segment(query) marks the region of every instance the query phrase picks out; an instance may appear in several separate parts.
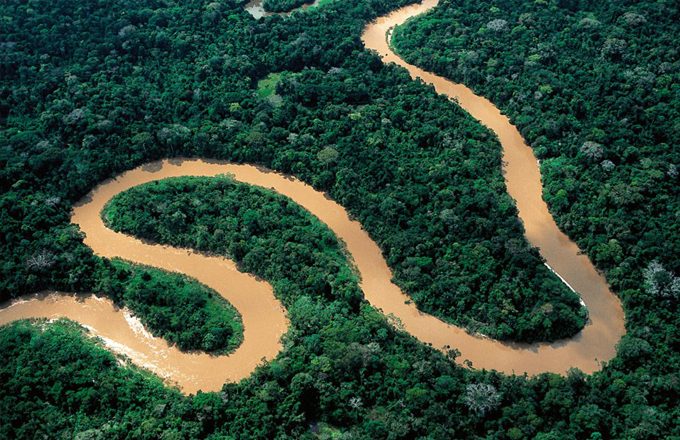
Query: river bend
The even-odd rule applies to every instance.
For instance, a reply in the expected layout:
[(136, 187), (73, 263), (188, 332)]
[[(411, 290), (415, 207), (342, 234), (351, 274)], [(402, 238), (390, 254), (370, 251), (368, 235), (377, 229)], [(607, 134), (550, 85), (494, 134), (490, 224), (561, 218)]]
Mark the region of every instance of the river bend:
[(262, 360), (274, 358), (282, 348), (280, 338), (289, 326), (282, 305), (274, 296), (270, 285), (238, 270), (232, 260), (150, 243), (107, 229), (99, 214), (111, 197), (132, 187), (159, 179), (184, 176), (214, 176), (228, 173), (241, 182), (272, 189), (290, 198), (324, 222), (343, 242), (361, 277), (360, 285), (368, 301), (375, 307), (400, 319), (406, 332), (438, 349), (457, 348), (461, 353), (458, 361), (470, 360), (475, 368), (495, 369), (508, 374), (564, 373), (573, 366), (589, 374), (601, 368), (601, 362), (615, 357), (615, 345), (625, 332), (623, 311), (620, 302), (587, 258), (558, 228), (543, 201), (540, 174), (535, 157), (518, 132), (493, 104), (460, 85), (406, 63), (391, 51), (387, 38), (388, 31), (396, 25), (435, 6), (437, 0), (425, 0), (422, 4), (405, 7), (368, 25), (362, 36), (367, 48), (376, 50), (386, 62), (393, 62), (407, 69), (411, 75), (434, 85), (437, 92), (457, 101), (461, 107), (497, 134), (503, 149), (505, 175), (508, 191), (515, 200), (529, 240), (541, 253), (551, 267), (580, 294), (590, 313), (590, 320), (582, 331), (571, 339), (550, 343), (529, 344), (505, 343), (473, 335), (420, 311), (392, 281), (392, 274), (379, 248), (357, 222), (350, 219), (345, 209), (323, 194), (297, 179), (258, 167), (197, 159), (168, 160), (144, 165), (99, 185), (74, 208), (72, 220), (86, 235), (85, 242), (98, 255), (109, 258), (117, 257), (188, 275), (216, 290), (240, 312), (244, 327), (244, 343), (229, 356), (213, 356), (203, 353), (182, 353), (162, 339), (151, 336), (128, 310), (116, 310), (109, 300), (91, 296), (54, 294), (41, 294), (16, 300), (0, 311), (0, 324), (31, 317), (68, 317), (88, 327), (112, 349), (125, 354), (134, 362), (150, 369), (188, 393), (219, 390), (225, 381), (237, 381), (249, 375)]

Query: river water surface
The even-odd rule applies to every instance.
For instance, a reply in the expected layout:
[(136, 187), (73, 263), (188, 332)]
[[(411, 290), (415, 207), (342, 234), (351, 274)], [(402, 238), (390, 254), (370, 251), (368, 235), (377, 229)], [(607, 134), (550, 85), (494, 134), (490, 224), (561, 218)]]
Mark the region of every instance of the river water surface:
[(444, 327), (435, 318), (419, 314), (411, 308), (392, 300), (392, 294), (383, 293), (370, 301), (388, 313), (393, 313), (402, 318), (407, 330), (423, 341), (430, 342), (436, 347), (448, 344), (461, 350), (463, 357), (472, 360), (475, 367), (495, 368), (501, 371), (532, 374), (549, 371), (562, 373), (573, 365), (588, 373), (600, 369), (600, 361), (606, 361), (615, 356), (615, 345), (625, 332), (623, 311), (620, 301), (610, 290), (603, 276), (599, 274), (589, 260), (568, 237), (559, 230), (542, 198), (541, 176), (535, 156), (518, 131), (500, 111), (488, 100), (475, 94), (465, 86), (425, 71), (404, 61), (391, 50), (387, 36), (395, 26), (436, 6), (438, 0), (425, 0), (420, 4), (405, 7), (379, 19), (365, 28), (362, 38), (367, 48), (375, 50), (386, 63), (393, 62), (407, 69), (413, 78), (420, 78), (427, 83), (434, 85), (436, 91), (458, 102), (461, 107), (497, 134), (503, 149), (503, 166), (508, 192), (515, 201), (529, 241), (538, 248), (550, 267), (580, 294), (589, 311), (590, 320), (582, 331), (572, 339), (549, 344), (503, 344), (462, 335), (460, 331), (452, 327)]
[(472, 335), (418, 310), (392, 281), (392, 274), (376, 244), (356, 221), (351, 220), (343, 207), (299, 180), (258, 167), (197, 159), (167, 160), (138, 167), (98, 186), (74, 208), (72, 220), (86, 235), (85, 243), (98, 255), (110, 258), (117, 257), (186, 274), (209, 286), (225, 297), (242, 314), (245, 342), (230, 356), (212, 356), (202, 353), (183, 353), (147, 333), (128, 310), (115, 310), (110, 301), (92, 296), (45, 294), (19, 299), (0, 311), (0, 324), (29, 317), (67, 317), (88, 326), (114, 350), (126, 354), (133, 362), (149, 368), (187, 392), (219, 390), (225, 381), (237, 381), (249, 375), (262, 359), (273, 359), (282, 348), (280, 340), (288, 325), (283, 307), (274, 296), (270, 285), (238, 271), (231, 260), (149, 243), (107, 229), (99, 215), (103, 207), (115, 195), (137, 185), (164, 178), (184, 176), (212, 176), (228, 173), (241, 182), (273, 189), (296, 202), (327, 224), (344, 243), (361, 276), (361, 287), (367, 300), (375, 307), (400, 319), (408, 333), (440, 350), (448, 347), (460, 349), (459, 362), (470, 360), (475, 368), (495, 369), (510, 374), (564, 373), (573, 366), (590, 374), (615, 355), (615, 345), (624, 333), (624, 318), (621, 304), (587, 258), (557, 227), (541, 197), (542, 189), (536, 159), (515, 128), (489, 101), (473, 94), (469, 89), (405, 63), (392, 52), (387, 43), (387, 31), (396, 25), (435, 6), (436, 0), (425, 0), (423, 4), (405, 7), (367, 26), (362, 37), (367, 47), (376, 50), (386, 62), (394, 62), (408, 69), (412, 76), (433, 84), (438, 92), (457, 100), (462, 107), (498, 135), (503, 148), (505, 176), (509, 193), (515, 199), (530, 242), (538, 247), (550, 266), (579, 293), (589, 309), (590, 319), (585, 328), (573, 338), (555, 343), (527, 344), (504, 343)]

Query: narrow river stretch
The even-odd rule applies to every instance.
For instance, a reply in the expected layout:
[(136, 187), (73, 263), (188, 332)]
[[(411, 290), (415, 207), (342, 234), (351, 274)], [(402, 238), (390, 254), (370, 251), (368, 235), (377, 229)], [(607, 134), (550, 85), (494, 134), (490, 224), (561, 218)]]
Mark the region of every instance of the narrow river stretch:
[(142, 166), (101, 184), (75, 207), (72, 219), (86, 234), (85, 242), (97, 254), (108, 258), (117, 257), (186, 274), (213, 288), (234, 305), (242, 315), (244, 327), (244, 343), (230, 356), (211, 356), (200, 353), (182, 353), (161, 339), (153, 338), (127, 310), (115, 310), (110, 301), (90, 296), (44, 294), (18, 300), (0, 311), (0, 324), (28, 317), (68, 317), (89, 327), (114, 350), (126, 354), (134, 362), (147, 367), (189, 392), (219, 390), (225, 381), (237, 381), (249, 375), (262, 358), (273, 359), (281, 349), (280, 338), (288, 327), (284, 309), (274, 296), (270, 285), (238, 271), (232, 261), (170, 247), (150, 244), (105, 228), (99, 212), (113, 196), (134, 186), (159, 179), (182, 176), (212, 176), (229, 173), (238, 181), (273, 189), (295, 201), (328, 225), (345, 245), (362, 278), (361, 287), (367, 300), (386, 314), (393, 314), (402, 321), (405, 330), (424, 342), (441, 349), (449, 346), (461, 350), (459, 361), (470, 360), (475, 368), (495, 369), (510, 374), (553, 372), (564, 374), (572, 366), (590, 374), (615, 355), (615, 345), (625, 331), (621, 304), (587, 258), (557, 227), (541, 197), (540, 174), (534, 154), (505, 116), (486, 99), (476, 96), (467, 88), (407, 64), (392, 52), (387, 41), (387, 32), (396, 25), (435, 6), (437, 0), (425, 0), (423, 4), (405, 7), (367, 26), (362, 37), (367, 48), (376, 50), (386, 62), (394, 62), (408, 69), (412, 76), (433, 84), (438, 92), (458, 101), (461, 106), (497, 134), (503, 147), (508, 192), (515, 199), (530, 242), (538, 247), (550, 266), (579, 293), (589, 309), (590, 320), (582, 332), (571, 339), (549, 344), (524, 344), (504, 343), (471, 335), (418, 310), (392, 281), (392, 274), (379, 248), (357, 222), (351, 220), (344, 208), (300, 180), (261, 168), (199, 159), (167, 160)]

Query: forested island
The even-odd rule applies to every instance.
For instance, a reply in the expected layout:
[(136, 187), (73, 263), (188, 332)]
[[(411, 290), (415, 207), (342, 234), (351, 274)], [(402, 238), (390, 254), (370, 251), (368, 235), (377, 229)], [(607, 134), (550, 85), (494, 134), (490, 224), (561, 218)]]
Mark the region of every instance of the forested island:
[(283, 196), (249, 185), (238, 183), (227, 177), (207, 178), (186, 177), (159, 181), (135, 187), (115, 197), (102, 215), (114, 230), (161, 243), (225, 255), (236, 261), (244, 272), (255, 274), (269, 281), (274, 287), (276, 295), (292, 307), (300, 297), (324, 296), (329, 299), (340, 298), (354, 310), (360, 309), (362, 296), (350, 264), (344, 256), (334, 235), (314, 217)]
[(243, 337), (238, 311), (214, 292), (197, 282), (177, 274), (139, 265), (130, 265), (123, 262), (113, 260), (112, 266), (102, 278), (102, 284), (96, 287), (97, 291), (106, 292), (115, 303), (124, 304), (134, 311), (135, 315), (141, 318), (142, 323), (154, 334), (174, 343), (182, 350), (193, 350), (200, 349), (208, 352), (225, 353), (238, 347)]
[[(287, 309), (290, 326), (278, 356), (238, 383), (226, 383), (221, 391), (186, 396), (108, 351), (82, 327), (67, 321), (19, 321), (0, 328), (0, 437), (13, 438), (346, 438), (650, 439), (680, 437), (680, 346), (678, 234), (678, 98), (677, 4), (540, 0), (507, 4), (447, 2), (396, 30), (393, 44), (408, 61), (474, 87), (510, 115), (540, 159), (547, 201), (559, 225), (583, 248), (625, 303), (627, 333), (617, 347), (617, 356), (591, 376), (574, 369), (561, 375), (515, 376), (457, 366), (455, 346), (444, 352), (422, 344), (366, 302), (340, 244), (315, 218), (277, 194), (225, 179), (183, 178), (133, 188), (113, 201), (101, 214), (112, 226), (142, 238), (230, 256), (246, 270), (269, 280)], [(0, 297), (4, 300), (45, 289), (98, 293), (132, 309), (151, 329), (184, 349), (228, 352), (240, 342), (239, 316), (206, 288), (183, 276), (95, 256), (69, 218), (74, 204), (100, 182), (143, 163), (168, 157), (195, 156), (261, 164), (309, 183), (345, 207), (380, 246), (397, 282), (422, 310), (492, 338), (519, 341), (551, 341), (576, 335), (587, 322), (577, 295), (544, 265), (539, 251), (529, 245), (502, 177), (500, 145), (492, 133), (428, 86), (364, 49), (360, 37), (365, 24), (409, 1), (353, 0), (332, 2), (306, 13), (253, 19), (239, 2), (94, 2), (38, 0), (30, 3), (3, 3), (0, 36), (0, 194), (1, 258)]]

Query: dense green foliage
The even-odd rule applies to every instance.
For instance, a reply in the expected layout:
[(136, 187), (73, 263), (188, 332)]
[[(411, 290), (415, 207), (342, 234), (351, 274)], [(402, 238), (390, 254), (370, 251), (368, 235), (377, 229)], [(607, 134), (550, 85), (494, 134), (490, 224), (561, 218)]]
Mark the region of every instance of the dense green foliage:
[[(333, 4), (288, 19), (277, 16), (257, 21), (231, 2), (175, 6), (130, 2), (70, 5), (64, 0), (29, 6), (12, 3), (3, 5), (11, 19), (3, 29), (5, 40), (17, 43), (4, 46), (2, 94), (8, 105), (3, 115), (7, 130), (2, 131), (1, 209), (3, 233), (1, 297), (50, 288), (91, 291), (102, 276), (101, 266), (68, 223), (69, 206), (97, 182), (142, 162), (166, 156), (194, 155), (260, 163), (298, 177), (326, 191), (357, 218), (383, 250), (398, 282), (421, 308), (451, 322), (497, 338), (525, 341), (548, 340), (571, 336), (583, 326), (584, 318), (577, 296), (543, 265), (539, 253), (528, 246), (512, 200), (506, 193), (500, 169), (500, 147), (487, 131), (446, 100), (394, 67), (384, 67), (377, 56), (363, 51), (359, 35), (365, 21), (388, 9), (383, 1)], [(258, 79), (272, 78), (270, 72), (284, 72), (276, 88), (277, 98), (259, 99), (255, 93)], [(47, 264), (36, 268), (26, 262), (45, 255)]]
[(541, 160), (545, 198), (559, 226), (579, 243), (617, 291), (634, 307), (641, 302), (642, 271), (656, 259), (669, 271), (680, 273), (680, 162), (680, 53), (677, 42), (680, 32), (680, 9), (677, 2), (564, 0), (544, 1), (511, 0), (500, 5), (492, 1), (465, 2), (451, 1), (397, 30), (392, 43), (408, 61), (465, 84), (495, 102), (513, 121)]
[(157, 431), (172, 439), (172, 433), (181, 431), (187, 435), (201, 434), (201, 423), (195, 420), (190, 401), (178, 392), (167, 388), (158, 377), (131, 366), (120, 368), (118, 359), (93, 339), (85, 336), (82, 328), (66, 320), (60, 320), (54, 323), (19, 321), (0, 328), (0, 376), (2, 383), (0, 391), (0, 437), (7, 439), (67, 438), (80, 440), (110, 438), (149, 438), (145, 433)]
[[(383, 250), (389, 265), (394, 269), (397, 282), (422, 309), (461, 325), (503, 339), (513, 338), (518, 340), (555, 339), (575, 333), (583, 324), (578, 298), (545, 267), (538, 252), (528, 246), (513, 203), (505, 191), (500, 168), (500, 152), (496, 142), (489, 139), (487, 133), (470, 124), (441, 97), (424, 100), (405, 92), (415, 84), (380, 89), (381, 83), (367, 78), (352, 91), (349, 69), (326, 74), (310, 69), (298, 74), (285, 75), (276, 90), (284, 101), (278, 112), (295, 118), (300, 130), (275, 147), (277, 154), (272, 163), (275, 168), (310, 180), (353, 213)], [(360, 98), (355, 94), (372, 96), (389, 95), (355, 106), (346, 104)], [(311, 157), (316, 172), (310, 175), (306, 163)], [(324, 159), (324, 152), (337, 151), (330, 161)], [(544, 314), (550, 308), (541, 306), (555, 302), (551, 312)]]
[[(415, 299), (418, 286), (431, 286), (448, 273), (453, 283), (475, 287), (467, 278), (479, 272), (501, 288), (499, 268), (532, 277), (531, 269), (541, 266), (535, 252), (526, 249), (512, 204), (503, 191), (498, 144), (450, 103), (393, 66), (384, 67), (376, 56), (362, 51), (359, 37), (363, 23), (405, 2), (344, 0), (292, 18), (272, 17), (256, 22), (231, 1), (168, 3), (164, 1), (89, 2), (37, 0), (0, 3), (0, 53), (0, 293), (3, 298), (48, 287), (87, 291), (104, 282), (117, 265), (94, 257), (74, 227), (68, 225), (70, 206), (97, 182), (143, 162), (166, 156), (195, 155), (264, 163), (326, 189), (356, 216), (383, 248), (399, 281)], [(159, 380), (137, 370), (117, 367), (114, 358), (64, 324), (41, 327), (18, 323), (0, 329), (1, 436), (72, 438), (314, 438), (308, 423), (321, 422), (325, 430), (360, 439), (654, 439), (680, 437), (680, 312), (672, 287), (676, 276), (651, 264), (631, 286), (614, 284), (626, 300), (628, 333), (618, 346), (619, 356), (590, 378), (574, 370), (566, 378), (547, 374), (535, 378), (509, 377), (456, 367), (446, 356), (393, 329), (386, 318), (362, 302), (357, 309), (354, 298), (291, 290), (281, 298), (288, 310), (292, 325), (281, 354), (239, 384), (226, 384), (223, 391), (186, 398), (159, 385)], [(281, 102), (254, 97), (258, 80), (273, 72), (287, 72), (275, 91)], [(472, 305), (493, 304), (488, 284), (465, 293)], [(534, 18), (548, 21), (562, 13), (545, 0)], [(680, 272), (672, 252), (657, 253), (664, 267)], [(646, 233), (634, 229), (641, 252), (650, 252)], [(655, 3), (669, 9), (661, 24), (678, 14), (672, 1)], [(496, 12), (488, 5), (479, 10), (485, 24), (494, 19)], [(517, 239), (512, 248), (526, 251), (510, 256), (501, 245)], [(665, 25), (639, 34), (671, 35)], [(589, 210), (599, 200), (585, 197), (578, 203)], [(433, 263), (414, 270), (419, 257), (432, 258)], [(665, 224), (668, 244), (672, 246), (674, 224)], [(442, 210), (451, 209), (456, 221), (443, 222)], [(444, 248), (456, 250), (449, 261), (437, 254)], [(480, 316), (468, 306), (461, 305), (461, 316)], [(306, 235), (311, 250), (325, 248)], [(575, 239), (585, 240), (591, 232), (574, 232)], [(639, 179), (655, 170), (654, 158)], [(611, 8), (627, 7), (628, 2), (606, 3)], [(644, 277), (650, 293), (638, 291)], [(636, 272), (621, 266), (622, 278)], [(641, 123), (639, 132), (655, 129)], [(651, 229), (658, 220), (646, 217)], [(530, 259), (524, 266), (513, 259)], [(658, 50), (674, 46), (661, 42)], [(669, 99), (667, 110), (679, 102)], [(619, 217), (604, 226), (615, 227)], [(615, 86), (602, 80), (601, 88)]]
[[(639, 337), (626, 338), (619, 347), (620, 355), (607, 369), (589, 378), (575, 370), (565, 378), (548, 374), (533, 379), (507, 378), (494, 373), (474, 372), (454, 366), (446, 356), (393, 329), (388, 320), (370, 307), (356, 304), (355, 296), (310, 288), (304, 276), (298, 277), (284, 265), (296, 264), (299, 272), (320, 274), (321, 280), (351, 271), (331, 234), (308, 214), (281, 196), (226, 179), (180, 178), (143, 185), (121, 194), (111, 204), (109, 214), (113, 224), (126, 223), (141, 232), (152, 228), (160, 236), (198, 242), (197, 235), (224, 253), (226, 240), (214, 240), (219, 225), (238, 241), (237, 253), (243, 252), (242, 262), (271, 277), (284, 273), (288, 276), (274, 282), (279, 297), (289, 311), (292, 326), (284, 341), (284, 352), (238, 385), (228, 383), (220, 394), (199, 394), (182, 420), (189, 422), (179, 432), (197, 437), (269, 438), (296, 436), (313, 437), (306, 423), (319, 421), (349, 432), (353, 438), (485, 438), (488, 432), (496, 432), (499, 438), (588, 438), (594, 432), (609, 438), (658, 438), (661, 433), (680, 434), (680, 428), (673, 422), (680, 415), (677, 398), (680, 386), (675, 368), (654, 362), (652, 344)], [(162, 434), (164, 429), (163, 417), (153, 417), (151, 427), (144, 432), (148, 439)], [(90, 416), (86, 405), (75, 403), (72, 410), (51, 408), (55, 419), (75, 410)], [(677, 306), (669, 305), (668, 317), (678, 322)], [(136, 414), (140, 429), (147, 426), (147, 416)], [(39, 389), (49, 389), (56, 384), (48, 376)], [(177, 230), (172, 217), (187, 219)], [(358, 292), (356, 285), (346, 282), (347, 290)], [(285, 228), (267, 220), (278, 217)], [(289, 229), (291, 241), (280, 239)], [(65, 433), (75, 428), (66, 422)], [(116, 438), (116, 431), (103, 438)], [(290, 258), (292, 247), (297, 257)]]
[(297, 295), (340, 297), (357, 310), (363, 296), (333, 233), (317, 219), (287, 198), (267, 190), (236, 182), (228, 178), (196, 178), (186, 177), (153, 182), (135, 187), (116, 196), (103, 214), (114, 230), (178, 247), (189, 247), (204, 251), (215, 252), (233, 259), (244, 272), (256, 274), (272, 284), (278, 297)]
[(315, 0), (264, 0), (262, 3), (264, 10), (271, 12), (288, 12), (305, 4), (312, 4)]
[(114, 260), (112, 267), (105, 270), (96, 290), (107, 294), (115, 303), (127, 305), (154, 335), (163, 337), (182, 350), (200, 349), (208, 352), (223, 353), (230, 352), (240, 345), (243, 339), (243, 328), (239, 313), (226, 300), (213, 290), (188, 277), (145, 266), (125, 264)]

